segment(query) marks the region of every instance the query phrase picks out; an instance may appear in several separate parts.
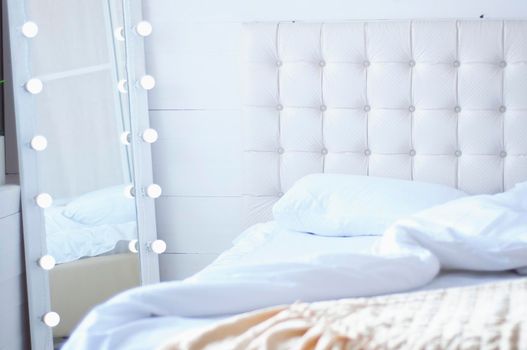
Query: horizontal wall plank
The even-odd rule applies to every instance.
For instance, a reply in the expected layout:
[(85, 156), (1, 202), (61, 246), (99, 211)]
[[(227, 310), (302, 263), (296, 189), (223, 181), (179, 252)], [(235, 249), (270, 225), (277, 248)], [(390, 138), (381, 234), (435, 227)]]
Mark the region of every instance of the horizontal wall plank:
[(170, 16), (161, 16), (151, 19), (153, 25), (155, 29), (152, 34), (145, 43), (145, 47), (148, 52), (154, 55), (167, 54), (207, 55), (214, 55), (218, 54), (229, 55), (240, 55), (241, 49), (242, 23), (212, 22), (174, 22)]
[(157, 226), (158, 236), (167, 243), (167, 251), (171, 253), (208, 253), (218, 254), (232, 246), (232, 240), (241, 233), (241, 215), (242, 197), (161, 197), (156, 203)]
[(242, 148), (241, 143), (241, 117), (239, 112), (231, 111), (157, 111), (151, 113), (151, 125), (159, 131), (160, 138), (153, 146), (153, 165), (155, 181), (162, 186), (164, 195), (189, 195), (226, 196), (239, 195), (241, 191)]
[(524, 0), (508, 1), (505, 7), (502, 0), (486, 0), (470, 1), (448, 0), (439, 1), (435, 0), (372, 0), (368, 1), (350, 0), (258, 0), (251, 1), (237, 0), (203, 0), (199, 1), (177, 0), (148, 0), (144, 5), (146, 18), (152, 20), (169, 16), (174, 21), (263, 21), (286, 20), (319, 20), (374, 19), (397, 18), (450, 18), (454, 16), (458, 17), (477, 18), (482, 14), (495, 18), (504, 17), (518, 18), (527, 14), (527, 5)]
[(160, 256), (160, 271), (161, 281), (180, 280), (189, 277), (202, 269), (212, 262), (217, 256), (216, 254), (164, 254)]
[(194, 54), (187, 54), (183, 52), (156, 52), (147, 52), (147, 71), (156, 78), (156, 88), (149, 92), (149, 108), (154, 110), (159, 109), (239, 109), (241, 105), (240, 97), (241, 73), (239, 55), (213, 54), (206, 55)]

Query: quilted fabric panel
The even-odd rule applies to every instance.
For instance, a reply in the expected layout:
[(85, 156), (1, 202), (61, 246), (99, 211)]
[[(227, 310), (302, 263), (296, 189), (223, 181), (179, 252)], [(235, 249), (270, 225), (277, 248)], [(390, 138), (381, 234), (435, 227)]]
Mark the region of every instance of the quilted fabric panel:
[(269, 217), (271, 205), (300, 177), (313, 172), (345, 173), (390, 177), (446, 184), (475, 194), (500, 192), (527, 178), (527, 21), (480, 20), (476, 21), (423, 20), (419, 21), (386, 21), (331, 23), (253, 23), (245, 26), (245, 123), (246, 212), (248, 224)]

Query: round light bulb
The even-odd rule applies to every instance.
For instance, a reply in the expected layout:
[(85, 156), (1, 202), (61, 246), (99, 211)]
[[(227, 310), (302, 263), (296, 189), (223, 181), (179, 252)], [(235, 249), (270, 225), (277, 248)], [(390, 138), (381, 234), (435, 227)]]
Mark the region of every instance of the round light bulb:
[(39, 94), (43, 89), (43, 84), (41, 80), (36, 78), (32, 78), (26, 82), (25, 87), (26, 91), (27, 91), (32, 94)]
[(151, 23), (147, 21), (141, 21), (136, 25), (135, 29), (138, 34), (143, 37), (146, 37), (152, 34), (153, 29)]
[(39, 31), (38, 25), (35, 22), (29, 21), (25, 23), (24, 23), (22, 27), (22, 33), (25, 37), (29, 38), (33, 38), (37, 36)]
[(151, 128), (148, 128), (143, 131), (142, 138), (144, 142), (152, 144), (158, 140), (158, 134), (156, 130)]
[(150, 184), (146, 189), (146, 193), (149, 198), (155, 199), (160, 197), (162, 193), (162, 190), (160, 186), (156, 184)]
[(152, 242), (151, 241), (150, 247), (151, 251), (157, 254), (161, 254), (165, 252), (167, 248), (167, 247), (166, 243), (162, 240), (156, 240)]
[(114, 36), (116, 40), (121, 41), (125, 41), (124, 30), (125, 29), (121, 26), (122, 27), (117, 27), (114, 31)]
[(123, 193), (125, 197), (131, 199), (135, 197), (135, 190), (133, 185), (129, 185), (125, 186)]
[(153, 76), (149, 75), (144, 75), (140, 80), (140, 84), (143, 89), (147, 90), (151, 90), (155, 87), (156, 83), (155, 79)]
[(130, 142), (131, 136), (130, 132), (122, 132), (120, 136), (120, 140), (123, 145), (130, 145)]
[(53, 203), (53, 198), (47, 193), (39, 193), (35, 198), (36, 204), (41, 208), (46, 209), (44, 208), (49, 208)]
[(51, 311), (47, 313), (42, 317), (43, 322), (49, 327), (53, 327), (57, 326), (60, 322), (60, 317), (58, 313)]
[(127, 82), (128, 81), (123, 79), (118, 82), (118, 90), (119, 92), (124, 94), (128, 93)]
[(55, 259), (53, 256), (49, 255), (43, 255), (38, 261), (39, 266), (43, 269), (48, 271), (53, 269), (55, 267), (56, 263)]
[(41, 135), (36, 135), (38, 136), (35, 136), (31, 139), (30, 144), (31, 148), (36, 151), (42, 151), (46, 149), (48, 145), (48, 141), (47, 141), (46, 137), (45, 137)]
[(128, 248), (130, 252), (134, 253), (138, 253), (138, 240), (136, 239), (132, 240), (130, 240), (128, 244)]

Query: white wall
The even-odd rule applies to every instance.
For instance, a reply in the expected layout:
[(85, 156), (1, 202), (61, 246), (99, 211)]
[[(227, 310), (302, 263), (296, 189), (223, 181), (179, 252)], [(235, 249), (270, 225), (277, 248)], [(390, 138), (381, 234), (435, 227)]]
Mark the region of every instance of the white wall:
[(482, 13), (487, 18), (527, 18), (527, 0), (362, 0), (224, 0), (144, 0), (145, 18), (153, 23), (154, 33), (147, 41), (148, 71), (156, 77), (158, 84), (150, 96), (151, 122), (159, 131), (161, 140), (153, 147), (155, 180), (163, 187), (164, 194), (157, 204), (158, 234), (168, 242), (168, 253), (161, 258), (162, 279), (182, 278), (200, 268), (229, 246), (231, 239), (241, 232), (243, 225), (241, 221), (241, 123), (240, 100), (241, 22), (290, 20), (313, 21), (333, 21), (359, 19), (432, 18), (478, 18)]

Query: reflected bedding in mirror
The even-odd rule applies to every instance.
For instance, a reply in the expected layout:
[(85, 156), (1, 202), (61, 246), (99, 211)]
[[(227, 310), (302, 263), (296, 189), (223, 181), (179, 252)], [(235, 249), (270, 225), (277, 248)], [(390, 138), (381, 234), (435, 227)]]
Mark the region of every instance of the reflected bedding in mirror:
[(91, 192), (70, 201), (63, 201), (63, 205), (56, 204), (45, 210), (48, 252), (59, 264), (74, 261), (86, 257), (94, 257), (111, 252), (122, 253), (128, 251), (128, 242), (136, 238), (135, 206), (134, 201), (123, 196), (124, 186), (116, 186), (102, 190)]
[(93, 257), (110, 253), (121, 253), (128, 252), (128, 243), (136, 238), (135, 205), (133, 200), (124, 196), (126, 185), (119, 185), (90, 192), (70, 200), (58, 200), (56, 204), (45, 210), (46, 229), (47, 235), (48, 252), (59, 264), (74, 261), (86, 257)]

